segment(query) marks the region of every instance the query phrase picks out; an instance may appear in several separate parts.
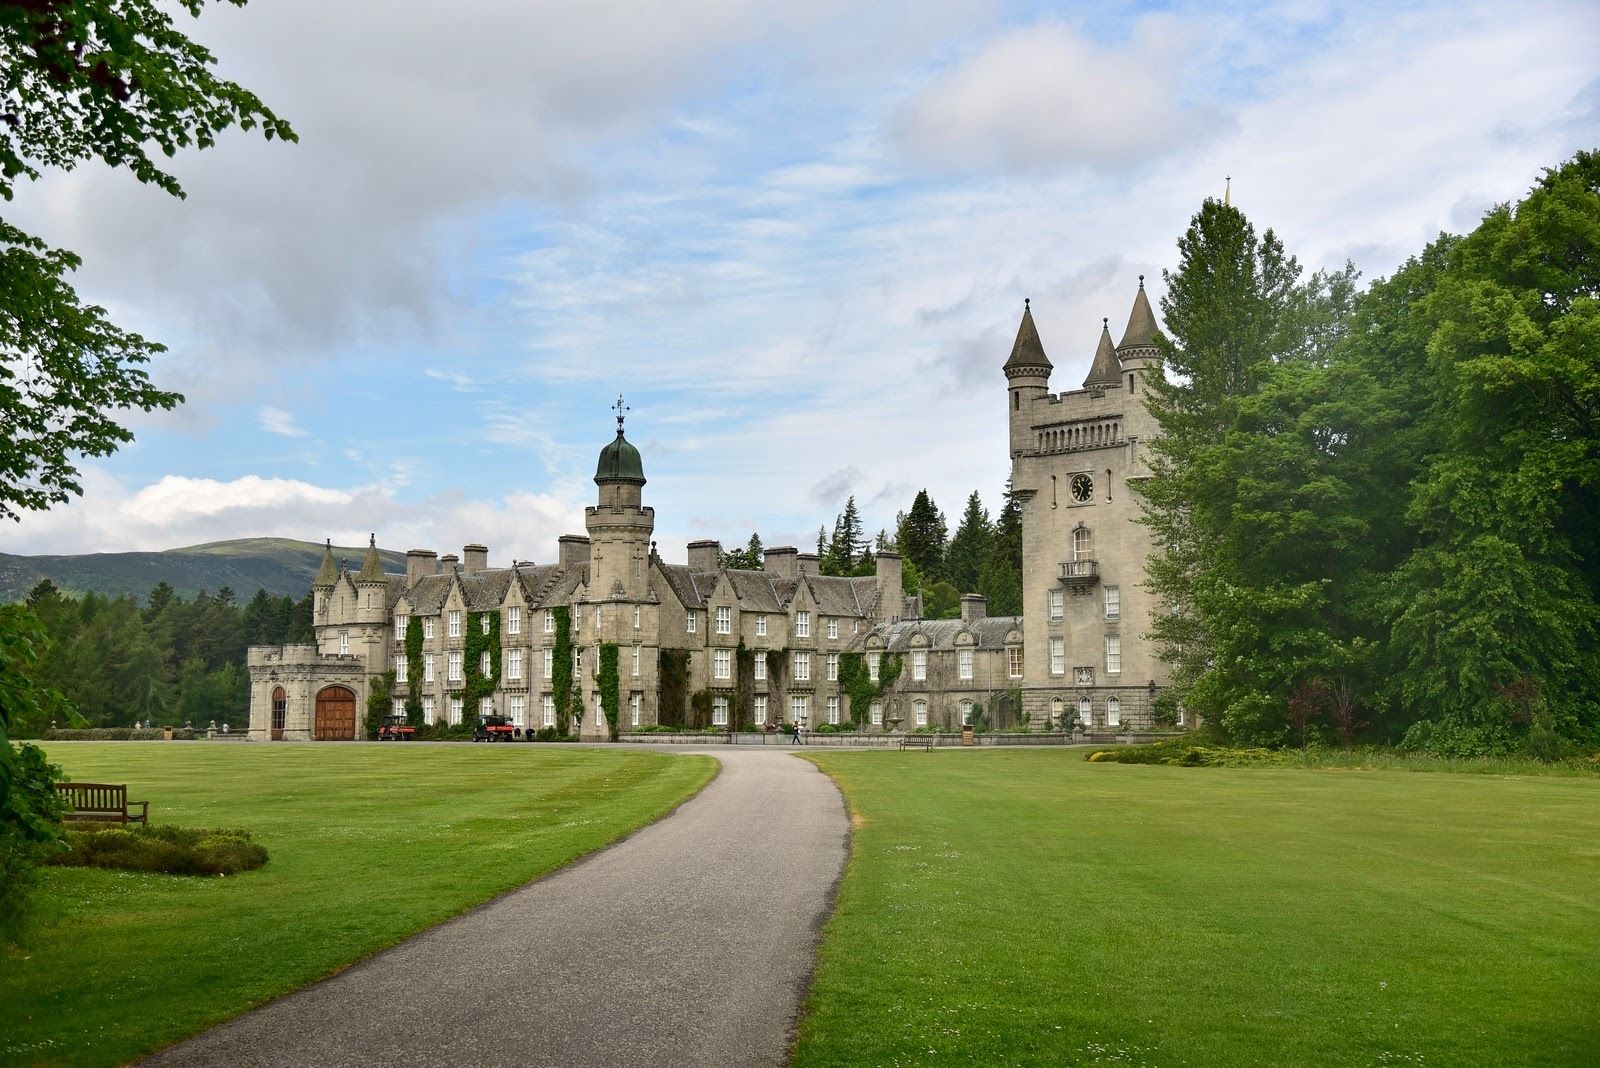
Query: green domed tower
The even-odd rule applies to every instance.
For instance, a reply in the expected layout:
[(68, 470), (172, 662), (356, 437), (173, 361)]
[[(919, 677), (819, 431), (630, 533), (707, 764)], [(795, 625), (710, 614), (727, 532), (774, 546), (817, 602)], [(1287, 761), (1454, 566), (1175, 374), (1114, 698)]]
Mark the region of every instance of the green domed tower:
[(648, 595), (649, 546), (654, 524), (654, 509), (642, 505), (642, 488), (646, 481), (640, 451), (624, 437), (624, 414), (626, 409), (619, 396), (617, 407), (617, 437), (600, 451), (594, 480), (598, 488), (598, 505), (586, 508), (586, 525), (591, 541), (589, 595), (592, 600), (644, 600)]

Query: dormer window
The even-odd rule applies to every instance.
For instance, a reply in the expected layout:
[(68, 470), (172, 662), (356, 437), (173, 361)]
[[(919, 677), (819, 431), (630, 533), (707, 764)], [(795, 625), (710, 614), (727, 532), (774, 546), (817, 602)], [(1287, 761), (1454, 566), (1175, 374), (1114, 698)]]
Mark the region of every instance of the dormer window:
[(720, 635), (726, 635), (731, 633), (731, 607), (719, 605), (716, 609), (716, 633)]
[(796, 637), (810, 637), (811, 631), (811, 619), (809, 611), (801, 610), (796, 612), (795, 625), (795, 631)]
[(459, 610), (451, 610), (448, 614), (448, 637), (453, 638), (457, 638), (461, 636), (461, 614)]
[(481, 634), (486, 635), (490, 634), (491, 628), (491, 621), (489, 616), (486, 612), (480, 618)]
[(834, 618), (830, 618), (827, 622), (827, 637), (830, 639), (838, 639), (838, 620)]
[(697, 626), (696, 617), (696, 612), (690, 609), (686, 614), (686, 632), (690, 634), (696, 633)]
[(767, 622), (768, 618), (766, 614), (760, 614), (756, 616), (755, 625), (755, 632), (756, 636), (766, 636), (768, 632), (767, 629)]

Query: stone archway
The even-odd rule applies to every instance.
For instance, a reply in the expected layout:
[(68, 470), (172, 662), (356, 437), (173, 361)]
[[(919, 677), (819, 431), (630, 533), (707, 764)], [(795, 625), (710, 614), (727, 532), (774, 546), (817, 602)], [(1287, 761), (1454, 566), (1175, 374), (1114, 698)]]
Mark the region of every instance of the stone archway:
[(319, 741), (354, 740), (356, 736), (356, 699), (353, 691), (343, 686), (329, 686), (318, 693), (315, 700), (314, 739)]
[(274, 688), (271, 698), (271, 714), (270, 737), (272, 741), (284, 741), (285, 734), (287, 703), (287, 694), (282, 686)]

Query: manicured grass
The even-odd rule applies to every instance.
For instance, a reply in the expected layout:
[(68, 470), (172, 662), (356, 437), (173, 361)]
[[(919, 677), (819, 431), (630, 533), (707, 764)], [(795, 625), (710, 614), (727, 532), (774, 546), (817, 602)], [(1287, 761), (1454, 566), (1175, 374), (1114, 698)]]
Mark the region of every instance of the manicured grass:
[(851, 855), (800, 1033), (795, 1064), (1127, 1064), (1170, 1065), (1600, 1064), (1600, 780), (1269, 768), (1188, 768), (1087, 763), (1075, 750), (808, 753), (843, 787), (856, 823)]
[(0, 953), (0, 1064), (95, 1065), (121, 1063), (337, 970), (420, 930), (614, 841), (683, 802), (715, 774), (711, 758), (557, 746), (279, 745), (232, 743), (47, 743), (48, 756), (78, 781), (128, 782), (130, 798), (150, 800), (152, 822), (247, 829), (271, 854), (266, 867), (236, 876), (205, 878), (49, 867), (43, 878), (53, 916), (26, 953)]

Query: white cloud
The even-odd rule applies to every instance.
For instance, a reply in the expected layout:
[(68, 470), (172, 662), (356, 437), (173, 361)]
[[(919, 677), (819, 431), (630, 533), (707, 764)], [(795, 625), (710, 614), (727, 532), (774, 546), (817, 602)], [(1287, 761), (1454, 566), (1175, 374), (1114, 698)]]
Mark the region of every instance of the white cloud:
[(290, 437), (305, 437), (310, 435), (308, 431), (299, 426), (293, 413), (277, 407), (263, 406), (258, 412), (258, 423), (262, 429), (274, 434)]

